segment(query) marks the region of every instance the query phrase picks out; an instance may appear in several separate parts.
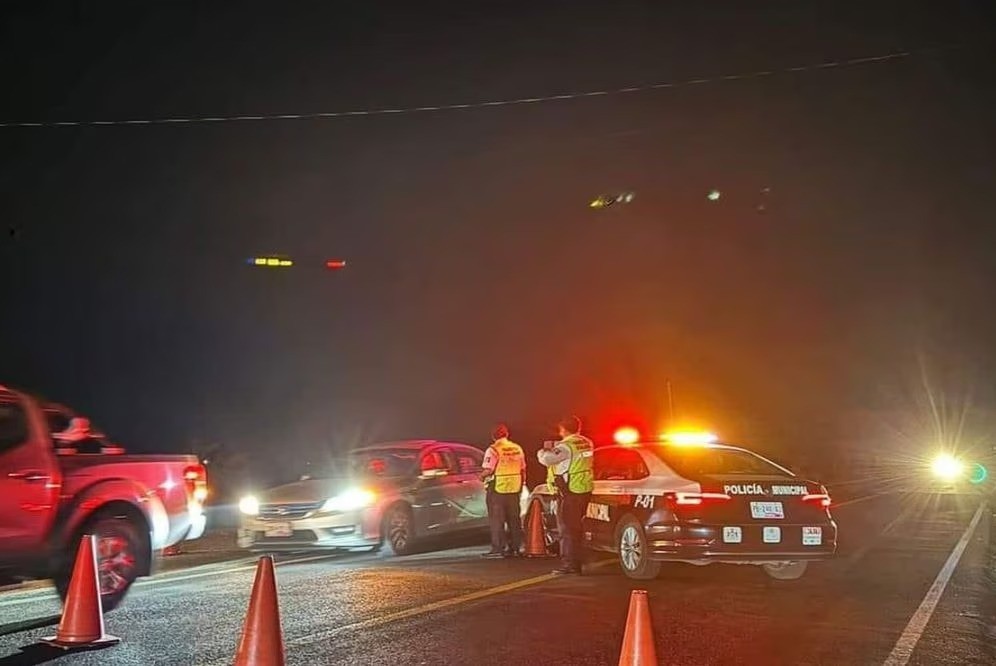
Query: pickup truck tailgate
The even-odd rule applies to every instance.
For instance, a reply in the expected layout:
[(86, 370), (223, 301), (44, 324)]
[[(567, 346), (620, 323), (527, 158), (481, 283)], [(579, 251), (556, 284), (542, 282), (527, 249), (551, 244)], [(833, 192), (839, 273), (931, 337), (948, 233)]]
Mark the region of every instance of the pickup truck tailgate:
[(59, 455), (59, 464), (63, 472), (62, 494), (66, 497), (86, 497), (96, 505), (102, 504), (103, 496), (113, 490), (119, 494), (124, 486), (128, 486), (138, 502), (148, 507), (147, 512), (151, 526), (152, 546), (155, 551), (183, 541), (199, 538), (206, 527), (203, 504), (207, 494), (206, 475), (196, 456), (182, 455)]

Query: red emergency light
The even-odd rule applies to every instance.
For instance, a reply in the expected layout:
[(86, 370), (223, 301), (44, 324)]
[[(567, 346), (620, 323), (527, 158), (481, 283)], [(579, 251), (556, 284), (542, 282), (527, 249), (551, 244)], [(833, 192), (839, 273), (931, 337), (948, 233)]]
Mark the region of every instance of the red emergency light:
[(344, 268), (346, 265), (346, 260), (326, 260), (326, 268), (332, 270), (336, 270)]
[(640, 439), (639, 431), (635, 428), (631, 427), (620, 427), (614, 434), (614, 441), (618, 444), (626, 446), (636, 444)]

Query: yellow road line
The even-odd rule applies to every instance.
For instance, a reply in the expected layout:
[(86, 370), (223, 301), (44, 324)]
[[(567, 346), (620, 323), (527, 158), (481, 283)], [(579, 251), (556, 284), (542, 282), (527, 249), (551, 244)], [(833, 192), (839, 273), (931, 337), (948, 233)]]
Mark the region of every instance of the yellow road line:
[(540, 584), (559, 577), (559, 575), (551, 573), (520, 580), (437, 601), (340, 626), (288, 641), (287, 646), (300, 646), (309, 645), (345, 632), (366, 629), (440, 610), (513, 591), (519, 589)]

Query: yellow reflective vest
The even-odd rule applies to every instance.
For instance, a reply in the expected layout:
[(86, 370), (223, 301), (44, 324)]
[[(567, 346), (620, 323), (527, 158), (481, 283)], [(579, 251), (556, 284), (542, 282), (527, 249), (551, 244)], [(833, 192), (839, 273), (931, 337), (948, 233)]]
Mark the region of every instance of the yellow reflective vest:
[(502, 494), (517, 494), (521, 492), (522, 486), (522, 471), (525, 465), (525, 460), (523, 451), (519, 445), (506, 439), (495, 443), (491, 446), (498, 458), (493, 475), (495, 492)]
[(568, 488), (571, 493), (591, 493), (593, 489), (593, 456), (594, 446), (592, 441), (581, 435), (573, 434), (561, 441), (571, 450), (571, 459), (567, 474)]

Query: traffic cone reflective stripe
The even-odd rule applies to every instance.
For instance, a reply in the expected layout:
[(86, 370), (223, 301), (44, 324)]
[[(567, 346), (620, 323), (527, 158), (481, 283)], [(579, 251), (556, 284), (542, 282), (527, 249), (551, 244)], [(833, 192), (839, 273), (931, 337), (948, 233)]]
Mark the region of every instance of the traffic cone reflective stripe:
[(547, 549), (542, 521), (542, 508), (539, 499), (533, 499), (527, 512), (526, 520), (525, 541), (523, 554), (527, 557), (548, 557)]
[(619, 666), (657, 666), (657, 660), (647, 594), (646, 590), (632, 590), (619, 662)]
[(285, 653), (278, 604), (273, 559), (270, 555), (259, 559), (251, 598), (241, 639), (238, 646), (234, 666), (283, 666), (285, 662)]
[(56, 636), (41, 639), (43, 643), (63, 649), (90, 649), (109, 646), (120, 642), (119, 638), (105, 634), (104, 624), (99, 582), (97, 575), (96, 537), (87, 535), (82, 538), (74, 564), (62, 617), (58, 626)]

